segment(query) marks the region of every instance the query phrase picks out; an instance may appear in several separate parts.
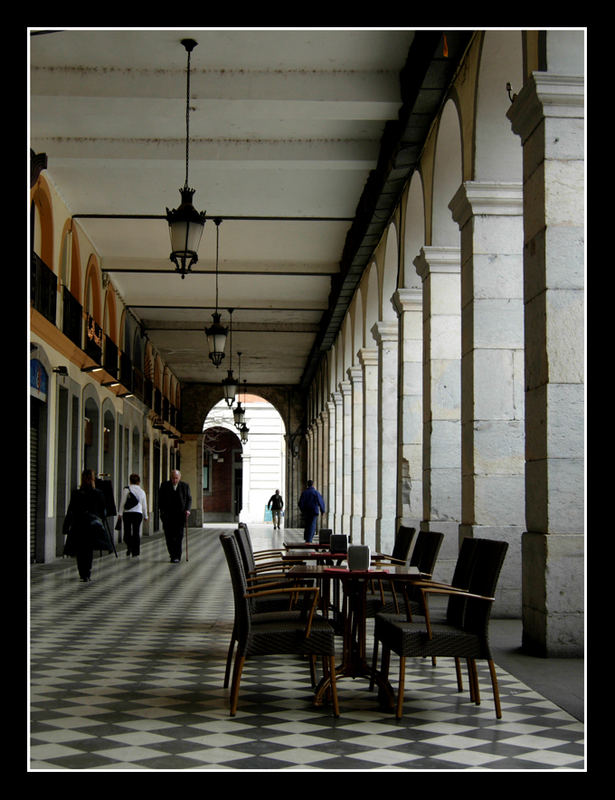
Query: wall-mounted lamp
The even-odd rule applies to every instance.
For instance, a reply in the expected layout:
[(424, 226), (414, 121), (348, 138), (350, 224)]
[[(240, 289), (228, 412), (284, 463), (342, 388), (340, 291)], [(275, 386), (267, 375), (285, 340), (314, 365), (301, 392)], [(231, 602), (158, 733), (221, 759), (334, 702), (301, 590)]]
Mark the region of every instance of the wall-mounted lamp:
[(103, 367), (94, 365), (96, 366), (91, 366), (83, 367), (82, 366), (81, 371), (85, 373), (89, 373), (98, 372), (103, 370)]
[(131, 392), (125, 392), (123, 393), (119, 393), (117, 396), (117, 397), (122, 398), (127, 398), (132, 397), (135, 395)]
[(62, 365), (57, 367), (52, 370), (52, 372), (57, 374), (61, 376), (68, 376), (68, 371), (67, 367)]
[(115, 387), (120, 385), (119, 381), (104, 381), (100, 384), (104, 387)]

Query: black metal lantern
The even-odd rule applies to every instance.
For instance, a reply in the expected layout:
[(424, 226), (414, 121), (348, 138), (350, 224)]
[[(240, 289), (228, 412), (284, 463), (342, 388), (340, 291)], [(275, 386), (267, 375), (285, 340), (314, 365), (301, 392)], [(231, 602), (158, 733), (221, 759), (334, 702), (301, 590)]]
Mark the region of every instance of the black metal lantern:
[(231, 408), (234, 402), (238, 389), (238, 380), (234, 378), (232, 367), (232, 314), (234, 309), (229, 309), (230, 348), (230, 367), (227, 374), (227, 378), (223, 379), (221, 383), (223, 388), (225, 402), (227, 403), (228, 408)]
[(190, 53), (198, 43), (194, 40), (185, 38), (182, 42), (187, 52), (187, 86), (186, 109), (186, 172), (184, 188), (180, 189), (181, 203), (177, 209), (172, 210), (166, 209), (171, 242), (171, 250), (170, 259), (175, 265), (182, 278), (189, 272), (193, 264), (198, 261), (198, 250), (205, 223), (205, 212), (198, 212), (191, 203), (195, 190), (188, 187), (189, 155), (189, 119), (190, 79)]
[(224, 327), (220, 324), (220, 315), (218, 312), (218, 266), (219, 244), (219, 227), (222, 221), (219, 217), (214, 220), (216, 227), (216, 309), (213, 315), (213, 323), (210, 327), (205, 329), (208, 342), (210, 360), (218, 367), (225, 356), (224, 353), (228, 329)]

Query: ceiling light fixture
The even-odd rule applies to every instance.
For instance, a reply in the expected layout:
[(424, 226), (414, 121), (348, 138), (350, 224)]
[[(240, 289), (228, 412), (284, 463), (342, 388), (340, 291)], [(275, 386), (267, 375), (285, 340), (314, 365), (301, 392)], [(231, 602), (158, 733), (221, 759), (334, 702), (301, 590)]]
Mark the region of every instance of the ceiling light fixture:
[(210, 327), (205, 329), (209, 348), (209, 358), (218, 368), (225, 355), (224, 352), (228, 329), (223, 327), (220, 323), (220, 315), (218, 312), (218, 270), (219, 248), (219, 227), (222, 221), (222, 218), (215, 218), (214, 222), (216, 226), (216, 269), (215, 273), (216, 277), (216, 309), (213, 315), (213, 323)]
[[(239, 430), (244, 423), (245, 419), (245, 412), (241, 404), (241, 400), (239, 398), (237, 405), (233, 411), (234, 423), (235, 427)], [(241, 375), (240, 371), (241, 361), (241, 352), (238, 352), (239, 364), (239, 382)]]
[(181, 203), (179, 207), (171, 211), (167, 208), (167, 221), (169, 225), (172, 252), (170, 258), (183, 279), (190, 270), (193, 264), (198, 261), (198, 250), (205, 223), (205, 212), (197, 212), (192, 204), (192, 200), (195, 190), (188, 187), (189, 157), (190, 67), (190, 53), (198, 43), (192, 39), (182, 39), (181, 43), (187, 51), (187, 82), (186, 105), (186, 171), (184, 187), (180, 189)]
[(231, 408), (234, 402), (238, 389), (238, 381), (233, 377), (232, 362), (232, 314), (234, 309), (229, 309), (230, 350), (230, 363), (227, 378), (223, 379), (222, 382), (224, 397), (228, 407)]

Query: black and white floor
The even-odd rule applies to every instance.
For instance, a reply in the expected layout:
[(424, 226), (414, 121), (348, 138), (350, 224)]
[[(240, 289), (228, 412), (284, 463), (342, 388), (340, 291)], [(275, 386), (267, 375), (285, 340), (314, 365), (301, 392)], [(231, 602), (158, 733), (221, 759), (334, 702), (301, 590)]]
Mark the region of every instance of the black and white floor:
[[(496, 720), (487, 669), (481, 669), (481, 706), (470, 703), (467, 693), (458, 694), (452, 662), (419, 663), (408, 666), (403, 719), (381, 711), (366, 681), (345, 679), (338, 684), (341, 716), (333, 719), (329, 706), (314, 707), (306, 663), (288, 658), (255, 659), (247, 664), (242, 682), (237, 716), (229, 717), (228, 692), (222, 685), (233, 612), (231, 584), (219, 540), (220, 527), (189, 531), (189, 560), (170, 564), (162, 536), (145, 539), (139, 559), (109, 556), (95, 559), (92, 583), (80, 583), (74, 561), (61, 570), (31, 569), (29, 771), (148, 771), (240, 770), (359, 771), (387, 770), (584, 771), (584, 724), (499, 667), (503, 719)], [(255, 538), (255, 548), (271, 546), (271, 527), (266, 541)]]

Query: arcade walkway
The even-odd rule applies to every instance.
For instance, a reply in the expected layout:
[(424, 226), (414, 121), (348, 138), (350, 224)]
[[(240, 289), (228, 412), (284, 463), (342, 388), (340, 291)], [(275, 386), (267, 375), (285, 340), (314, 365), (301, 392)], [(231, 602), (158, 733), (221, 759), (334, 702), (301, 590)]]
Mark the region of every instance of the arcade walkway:
[[(218, 536), (223, 525), (189, 531), (189, 561), (170, 565), (161, 534), (144, 540), (140, 559), (108, 556), (95, 559), (92, 583), (80, 584), (73, 559), (31, 567), (29, 771), (81, 770), (110, 771), (268, 770), (343, 771), (457, 770), (516, 771), (584, 770), (583, 660), (541, 659), (518, 655), (520, 624), (512, 620), (493, 621), (491, 631), (502, 699), (503, 719), (495, 719), (487, 669), (480, 667), (482, 705), (475, 706), (457, 692), (453, 667), (440, 658), (435, 669), (429, 663), (414, 664), (407, 672), (405, 714), (400, 721), (380, 711), (365, 682), (345, 680), (339, 682), (341, 717), (335, 721), (328, 707), (313, 708), (305, 665), (291, 660), (253, 660), (246, 665), (236, 718), (228, 715), (228, 691), (222, 688), (225, 659), (233, 618), (231, 585)], [(251, 526), (255, 549), (272, 546), (272, 527)]]

